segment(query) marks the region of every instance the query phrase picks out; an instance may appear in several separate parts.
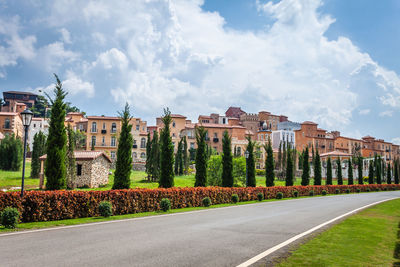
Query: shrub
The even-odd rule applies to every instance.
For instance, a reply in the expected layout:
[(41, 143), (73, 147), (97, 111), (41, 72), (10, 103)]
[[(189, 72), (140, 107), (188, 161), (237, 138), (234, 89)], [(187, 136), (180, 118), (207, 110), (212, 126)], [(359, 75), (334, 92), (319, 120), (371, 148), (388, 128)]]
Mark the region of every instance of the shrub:
[(265, 176), (265, 170), (263, 169), (256, 169), (256, 175), (259, 176)]
[(239, 198), (237, 194), (233, 194), (231, 197), (232, 202), (236, 204), (239, 200)]
[(314, 191), (312, 190), (310, 191), (309, 192), (309, 196), (314, 196)]
[(295, 190), (294, 192), (293, 190), (293, 195), (296, 199), (299, 195), (299, 192)]
[(350, 193), (350, 189), (346, 189), (345, 191), (348, 195)]
[(376, 189), (375, 187), (375, 191), (379, 191), (381, 190), (377, 187)]
[(264, 194), (260, 192), (260, 193), (257, 194), (257, 198), (259, 202), (260, 200), (260, 202), (264, 200)]
[(369, 187), (368, 189), (367, 187), (366, 192), (370, 192), (371, 191)]
[(282, 192), (278, 192), (276, 195), (276, 199), (282, 199), (283, 197), (283, 193)]
[(356, 190), (356, 193), (360, 193), (361, 191), (358, 187)]
[(15, 208), (10, 207), (6, 207), (1, 213), (0, 218), (0, 224), (4, 226), (5, 228), (9, 228), (12, 229), (16, 227), (18, 223), (19, 215), (20, 215), (18, 210)]
[(206, 197), (202, 199), (203, 206), (205, 207), (209, 207), (211, 204), (211, 199), (208, 197)]
[(160, 207), (162, 211), (166, 212), (166, 211), (170, 210), (171, 206), (171, 203), (169, 199), (167, 198), (163, 198), (160, 203)]
[(335, 189), (335, 194), (339, 194), (340, 193), (340, 189), (336, 188), (338, 189)]
[(384, 189), (383, 187), (383, 191), (387, 191), (387, 190), (386, 186)]
[(326, 190), (322, 190), (322, 192), (321, 192), (323, 196), (327, 195), (327, 191)]
[(100, 215), (104, 217), (110, 217), (112, 214), (112, 204), (108, 201), (103, 201), (99, 204), (98, 208)]

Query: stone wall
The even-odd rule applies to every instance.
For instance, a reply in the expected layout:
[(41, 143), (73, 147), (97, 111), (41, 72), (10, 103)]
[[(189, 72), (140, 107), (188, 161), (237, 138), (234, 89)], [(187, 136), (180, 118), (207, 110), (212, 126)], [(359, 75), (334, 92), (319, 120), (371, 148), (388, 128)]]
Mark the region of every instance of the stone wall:
[(111, 165), (112, 164), (108, 161), (102, 156), (92, 161), (91, 170), (91, 178), (90, 187), (99, 187), (100, 185), (104, 185), (108, 184), (109, 178), (109, 172)]

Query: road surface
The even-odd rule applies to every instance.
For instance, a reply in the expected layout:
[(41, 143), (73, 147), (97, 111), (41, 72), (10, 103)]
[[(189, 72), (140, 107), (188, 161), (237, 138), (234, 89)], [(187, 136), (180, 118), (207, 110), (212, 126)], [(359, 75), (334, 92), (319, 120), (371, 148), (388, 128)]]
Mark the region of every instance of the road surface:
[(378, 201), (400, 196), (400, 191), (342, 195), (325, 197), (318, 197), (252, 204), (162, 216), (146, 217), (109, 223), (16, 234), (0, 234), (0, 266), (235, 266), (284, 241), (311, 228), (352, 210)]

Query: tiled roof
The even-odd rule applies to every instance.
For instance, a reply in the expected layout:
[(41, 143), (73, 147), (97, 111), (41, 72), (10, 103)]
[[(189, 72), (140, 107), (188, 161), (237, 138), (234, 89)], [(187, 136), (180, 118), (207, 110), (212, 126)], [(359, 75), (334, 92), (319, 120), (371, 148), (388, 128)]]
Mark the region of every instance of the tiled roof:
[(87, 119), (102, 120), (120, 120), (120, 118), (118, 117), (101, 116), (100, 116), (87, 116)]
[(237, 125), (218, 124), (212, 123), (197, 123), (196, 126), (202, 126), (206, 128), (231, 128), (246, 129), (245, 127)]
[(14, 112), (0, 112), (0, 115), (11, 116), (15, 116), (19, 114), (15, 112)]
[[(110, 163), (111, 161), (111, 160), (108, 155), (101, 151), (75, 151), (74, 153), (75, 159), (80, 160), (92, 160), (97, 158), (101, 156), (104, 156)], [(44, 160), (47, 158), (47, 154), (46, 154), (42, 156), (41, 155), (40, 160)]]
[(333, 151), (325, 153), (320, 154), (321, 157), (334, 156), (352, 156), (352, 154), (351, 153), (347, 153), (335, 150), (336, 151)]

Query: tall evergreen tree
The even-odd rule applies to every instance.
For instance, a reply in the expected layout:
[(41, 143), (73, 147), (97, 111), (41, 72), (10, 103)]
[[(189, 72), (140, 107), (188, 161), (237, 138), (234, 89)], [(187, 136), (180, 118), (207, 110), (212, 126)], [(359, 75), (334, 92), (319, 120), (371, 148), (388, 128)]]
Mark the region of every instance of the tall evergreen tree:
[(161, 130), (160, 139), (161, 150), (160, 157), (160, 170), (161, 168), (159, 183), (159, 187), (164, 188), (169, 188), (174, 186), (174, 148), (170, 134), (170, 126), (172, 121), (171, 114), (168, 108), (164, 110), (164, 116), (162, 117), (162, 121), (164, 125), (163, 129)]
[(47, 158), (45, 164), (45, 175), (47, 179), (46, 186), (47, 190), (57, 190), (66, 188), (66, 166), (65, 162), (66, 158), (66, 151), (67, 137), (64, 122), (65, 122), (66, 106), (64, 99), (67, 94), (63, 89), (60, 81), (57, 75), (54, 74), (56, 79), (56, 85), (54, 91), (55, 99), (53, 100), (48, 96), (52, 105), (49, 127), (49, 132), (47, 142)]
[(327, 164), (327, 168), (326, 181), (326, 185), (332, 185), (332, 166), (331, 159), (332, 158), (328, 157)]
[(266, 151), (265, 169), (267, 171), (265, 172), (266, 178), (266, 186), (269, 187), (274, 186), (274, 164), (273, 151), (270, 138), (269, 140), (268, 138), (268, 142), (266, 146), (264, 147)]
[(159, 181), (161, 169), (160, 171), (160, 147), (159, 143), (158, 132), (154, 130), (153, 137), (151, 144), (152, 144), (151, 151), (151, 169), (150, 167), (151, 173), (152, 181)]
[[(312, 158), (311, 163), (313, 167), (315, 164), (315, 158), (314, 145), (312, 145)], [(314, 175), (315, 177), (315, 172)]]
[(320, 156), (317, 148), (316, 151), (314, 162), (314, 185), (321, 185), (322, 180), (321, 167), (321, 163)]
[(73, 129), (72, 129), (70, 124), (68, 124), (67, 129), (67, 136), (68, 140), (66, 156), (67, 171), (66, 180), (67, 188), (69, 189), (73, 189), (75, 188), (75, 184), (76, 170), (74, 150), (75, 150), (75, 137)]
[(363, 184), (363, 159), (360, 155), (358, 158), (358, 162), (357, 166), (358, 170), (358, 184)]
[(151, 154), (152, 156), (151, 149), (152, 145), (151, 142), (151, 136), (150, 131), (147, 136), (146, 149), (146, 160), (145, 167), (147, 175), (148, 180), (150, 181), (152, 179), (151, 175), (152, 173), (151, 166), (152, 168), (152, 163)]
[(180, 176), (182, 176), (184, 172), (184, 150), (183, 152), (184, 141), (183, 136), (180, 141), (180, 149), (179, 164), (179, 168), (178, 172)]
[(228, 131), (224, 131), (222, 142), (223, 146), (222, 163), (222, 186), (225, 187), (232, 187), (234, 182), (233, 175), (233, 159), (231, 151), (231, 138), (229, 135)]
[(276, 169), (280, 171), (281, 171), (282, 167), (282, 142), (279, 143), (278, 155), (278, 159)]
[(369, 163), (369, 172), (368, 183), (370, 184), (374, 184), (374, 168), (372, 160), (370, 160)]
[(353, 165), (352, 160), (353, 159), (349, 158), (348, 167), (348, 185), (352, 185), (354, 184), (353, 175)]
[(31, 172), (31, 178), (39, 178), (40, 166), (40, 162), (39, 158), (46, 153), (46, 143), (47, 139), (45, 134), (40, 131), (34, 135), (33, 149), (32, 151)]
[(282, 174), (284, 174), (286, 169), (287, 158), (286, 147), (286, 142), (283, 142), (282, 147), (282, 153), (281, 170)]
[(387, 170), (386, 181), (387, 179), (387, 184), (391, 184), (392, 183), (391, 179), (392, 181), (392, 176), (391, 172), (392, 170), (390, 162), (388, 164)]
[(395, 184), (399, 184), (399, 161), (396, 161), (394, 171), (394, 182)]
[(309, 169), (310, 171), (309, 160), (309, 154), (308, 147), (306, 147), (304, 151), (303, 158), (303, 169), (301, 185), (305, 186), (309, 185), (310, 176)]
[(286, 186), (293, 186), (294, 182), (293, 162), (292, 159), (292, 153), (287, 153), (286, 160), (287, 158), (286, 169), (286, 178), (285, 182)]
[(183, 158), (184, 174), (187, 175), (188, 173), (189, 163), (188, 152), (188, 148), (186, 136), (184, 136), (183, 139)]
[(254, 152), (255, 142), (251, 140), (251, 138), (252, 137), (248, 136), (247, 137), (248, 144), (246, 150), (247, 150), (249, 154), (247, 160), (246, 158), (247, 164), (247, 184), (246, 186), (250, 187), (254, 187), (256, 186), (255, 169), (255, 163)]
[(339, 159), (337, 159), (337, 177), (338, 185), (343, 185), (342, 169), (341, 164), (341, 160)]
[(207, 147), (205, 139), (207, 134), (207, 132), (203, 126), (201, 126), (196, 128), (196, 138), (197, 146), (195, 164), (196, 164), (195, 185), (197, 187), (202, 186), (206, 186), (207, 182), (207, 161), (208, 157), (207, 152)]
[(120, 135), (118, 139), (117, 158), (116, 163), (116, 168), (114, 176), (114, 180), (113, 189), (126, 189), (130, 188), (130, 176), (132, 168), (132, 156), (131, 152), (133, 145), (133, 138), (131, 134), (132, 125), (130, 123), (132, 117), (130, 113), (130, 108), (127, 102), (123, 111), (119, 112), (119, 116), (121, 121), (121, 130)]
[(182, 138), (178, 143), (177, 151), (175, 155), (175, 174), (176, 176), (180, 175), (181, 170), (180, 169), (182, 161), (182, 140), (183, 142)]
[(6, 135), (4, 139), (0, 141), (0, 169), (8, 171), (19, 171), (21, 167), (23, 156), (23, 146), (21, 140), (13, 134), (9, 135)]
[(382, 174), (381, 159), (379, 156), (376, 161), (375, 168), (376, 178), (376, 182), (377, 184), (381, 184), (382, 182)]

